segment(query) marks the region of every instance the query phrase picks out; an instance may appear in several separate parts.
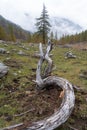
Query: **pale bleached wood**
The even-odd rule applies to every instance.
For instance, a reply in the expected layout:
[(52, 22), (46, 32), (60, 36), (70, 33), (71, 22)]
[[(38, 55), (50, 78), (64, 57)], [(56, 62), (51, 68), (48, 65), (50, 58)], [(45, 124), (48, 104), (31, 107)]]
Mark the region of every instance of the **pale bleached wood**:
[(41, 67), (44, 60), (44, 55), (42, 47), (42, 46), (41, 42), (39, 46), (40, 54), (40, 59), (37, 66), (36, 75), (36, 82), (40, 89), (41, 86), (43, 86), (43, 81), (41, 75)]
[(29, 128), (26, 130), (53, 130), (65, 122), (69, 117), (74, 107), (75, 99), (73, 88), (71, 83), (69, 83), (69, 81), (65, 79), (59, 77), (51, 76), (47, 78), (45, 78), (43, 84), (44, 82), (44, 86), (49, 87), (50, 85), (54, 85), (54, 83), (57, 87), (61, 87), (63, 89), (64, 93), (64, 95), (61, 106), (60, 106), (54, 114), (49, 117), (48, 117), (43, 120), (37, 122), (33, 122), (31, 127), (27, 127)]
[(39, 89), (43, 88), (43, 80), (41, 76), (41, 68), (44, 61), (45, 59), (48, 63), (48, 64), (44, 72), (43, 77), (45, 78), (46, 77), (51, 73), (52, 69), (52, 61), (50, 57), (48, 56), (51, 54), (49, 54), (52, 49), (52, 45), (50, 41), (49, 40), (48, 45), (46, 51), (46, 53), (43, 53), (43, 50), (41, 42), (39, 46), (40, 54), (40, 59), (37, 66), (36, 75), (36, 81), (35, 82), (37, 83), (38, 87), (36, 88), (41, 88)]
[[(38, 81), (37, 84), (41, 89), (45, 87), (50, 87), (48, 86), (56, 85), (57, 87), (61, 87), (63, 89), (64, 95), (61, 106), (59, 107), (61, 108), (58, 108), (57, 112), (56, 112), (51, 116), (47, 118), (44, 119), (44, 120), (36, 122), (33, 123), (31, 127), (28, 128), (28, 130), (52, 130), (56, 128), (66, 121), (69, 117), (74, 107), (75, 98), (74, 93), (73, 87), (71, 83), (65, 79), (59, 77), (51, 76), (48, 77), (46, 76), (48, 76), (52, 69), (52, 61), (50, 57), (49, 56), (49, 52), (51, 51), (52, 47), (50, 42), (48, 42), (47, 51), (46, 49), (46, 54), (43, 54), (42, 47), (40, 43), (40, 52), (41, 56), (40, 57), (40, 61), (38, 62), (36, 76), (36, 81)], [(41, 75), (40, 71), (41, 73), (41, 67), (44, 60), (46, 60), (48, 63), (48, 65), (46, 69), (45, 70), (45, 74), (44, 72), (44, 76), (48, 78), (42, 79)]]
[[(20, 127), (24, 125), (23, 123), (18, 123), (20, 124), (17, 124), (7, 127), (0, 129), (1, 130), (14, 130), (15, 128)], [(17, 130), (18, 129), (16, 129), (16, 130)]]
[(48, 65), (46, 69), (45, 68), (44, 77), (45, 77), (49, 76), (50, 72), (51, 74), (53, 62), (51, 58), (50, 57), (50, 52), (52, 49), (52, 44), (49, 40), (48, 44), (45, 56), (45, 59), (48, 63)]
[[(47, 77), (47, 78), (43, 80), (44, 88), (45, 86), (48, 87), (51, 85), (57, 85), (55, 86), (60, 87), (62, 88), (64, 92), (64, 96), (62, 102), (60, 106), (55, 113), (54, 113), (50, 116), (42, 120), (36, 122), (32, 122), (31, 126), (27, 126), (26, 130), (53, 130), (65, 122), (69, 117), (74, 107), (75, 101), (75, 99), (73, 87), (71, 83), (67, 80), (60, 77), (51, 76)], [(17, 126), (21, 126), (24, 124), (22, 123), (20, 124), (8, 127), (7, 126), (7, 130), (10, 130), (12, 128), (16, 128)], [(4, 128), (3, 130), (5, 130)]]

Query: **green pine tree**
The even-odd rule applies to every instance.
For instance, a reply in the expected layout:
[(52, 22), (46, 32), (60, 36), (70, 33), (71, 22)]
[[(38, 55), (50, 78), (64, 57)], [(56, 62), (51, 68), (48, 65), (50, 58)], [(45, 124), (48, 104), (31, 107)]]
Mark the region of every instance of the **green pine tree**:
[(7, 38), (6, 33), (3, 27), (1, 25), (0, 28), (0, 40), (6, 40)]
[(37, 20), (36, 25), (38, 32), (37, 30), (37, 34), (41, 36), (43, 40), (44, 45), (45, 44), (48, 38), (48, 34), (50, 30), (51, 24), (50, 26), (49, 20), (49, 16), (47, 11), (45, 5), (43, 5), (43, 9), (40, 17), (35, 20)]
[(10, 41), (14, 41), (15, 43), (16, 39), (15, 34), (14, 35), (14, 30), (12, 25), (9, 25), (9, 35), (10, 33), (9, 38)]

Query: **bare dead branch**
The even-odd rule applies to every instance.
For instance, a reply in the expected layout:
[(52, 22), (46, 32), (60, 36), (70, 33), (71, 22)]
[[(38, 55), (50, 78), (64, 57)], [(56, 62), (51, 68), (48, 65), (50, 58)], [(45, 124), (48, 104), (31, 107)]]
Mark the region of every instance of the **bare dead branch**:
[(29, 110), (19, 114), (13, 116), (16, 117), (23, 116), (24, 115), (35, 110), (35, 108), (33, 108)]
[(45, 55), (43, 52), (42, 46), (41, 42), (39, 46), (40, 54), (40, 59), (37, 66), (36, 77), (36, 81), (35, 81), (39, 87), (40, 88), (44, 87), (43, 86), (43, 80), (41, 76), (41, 70), (42, 64), (44, 61), (45, 59), (48, 63), (48, 66), (47, 66), (43, 75), (44, 79), (46, 77), (51, 73), (52, 69), (52, 61), (50, 57), (49, 58), (49, 53), (52, 49), (52, 45), (50, 41), (49, 40), (48, 44)]
[(24, 125), (23, 123), (20, 123), (15, 125), (7, 127), (6, 127), (0, 130), (12, 130), (16, 128)]
[(52, 66), (53, 64), (52, 60), (49, 56), (49, 54), (52, 49), (52, 44), (49, 40), (48, 44), (45, 56), (45, 59), (48, 63), (48, 65), (46, 69), (45, 68), (44, 77), (50, 76), (48, 75), (50, 74), (52, 70)]
[(70, 125), (68, 127), (72, 130), (79, 130), (75, 128)]

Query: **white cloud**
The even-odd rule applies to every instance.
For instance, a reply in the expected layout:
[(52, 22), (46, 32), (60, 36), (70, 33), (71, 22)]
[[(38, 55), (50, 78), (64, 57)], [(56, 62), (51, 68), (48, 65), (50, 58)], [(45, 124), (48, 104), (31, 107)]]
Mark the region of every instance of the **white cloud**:
[(85, 28), (87, 28), (87, 6), (86, 8), (87, 4), (87, 0), (35, 0), (37, 1), (33, 0), (0, 0), (0, 14), (12, 21), (16, 23), (21, 25), (23, 24), (23, 20), (25, 17), (25, 15), (23, 14), (27, 13), (34, 17), (40, 16), (42, 10), (43, 2), (46, 5), (49, 15), (56, 16), (64, 17), (68, 18), (81, 25)]

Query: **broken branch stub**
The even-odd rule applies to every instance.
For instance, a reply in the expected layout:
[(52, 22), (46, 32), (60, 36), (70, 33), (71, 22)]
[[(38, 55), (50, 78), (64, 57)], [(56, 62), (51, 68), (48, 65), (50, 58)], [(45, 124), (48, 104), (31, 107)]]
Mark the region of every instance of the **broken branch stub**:
[(41, 42), (39, 46), (40, 54), (40, 59), (37, 66), (36, 77), (36, 82), (38, 86), (40, 89), (44, 87), (43, 84), (44, 86), (43, 81), (43, 79), (41, 75), (41, 71), (42, 63), (46, 60), (48, 63), (48, 65), (45, 69), (43, 76), (45, 79), (48, 75), (49, 77), (50, 72), (51, 74), (53, 62), (52, 61), (50, 57), (49, 58), (49, 53), (52, 49), (52, 45), (51, 42), (48, 42), (48, 46), (47, 47), (46, 52), (44, 55), (43, 50)]
[(49, 54), (52, 49), (52, 44), (49, 40), (48, 44), (47, 51), (46, 49), (45, 59), (48, 63), (48, 65), (46, 69), (45, 68), (44, 77), (50, 76), (48, 75), (50, 74), (52, 70), (53, 62), (51, 58), (50, 59), (50, 54)]

